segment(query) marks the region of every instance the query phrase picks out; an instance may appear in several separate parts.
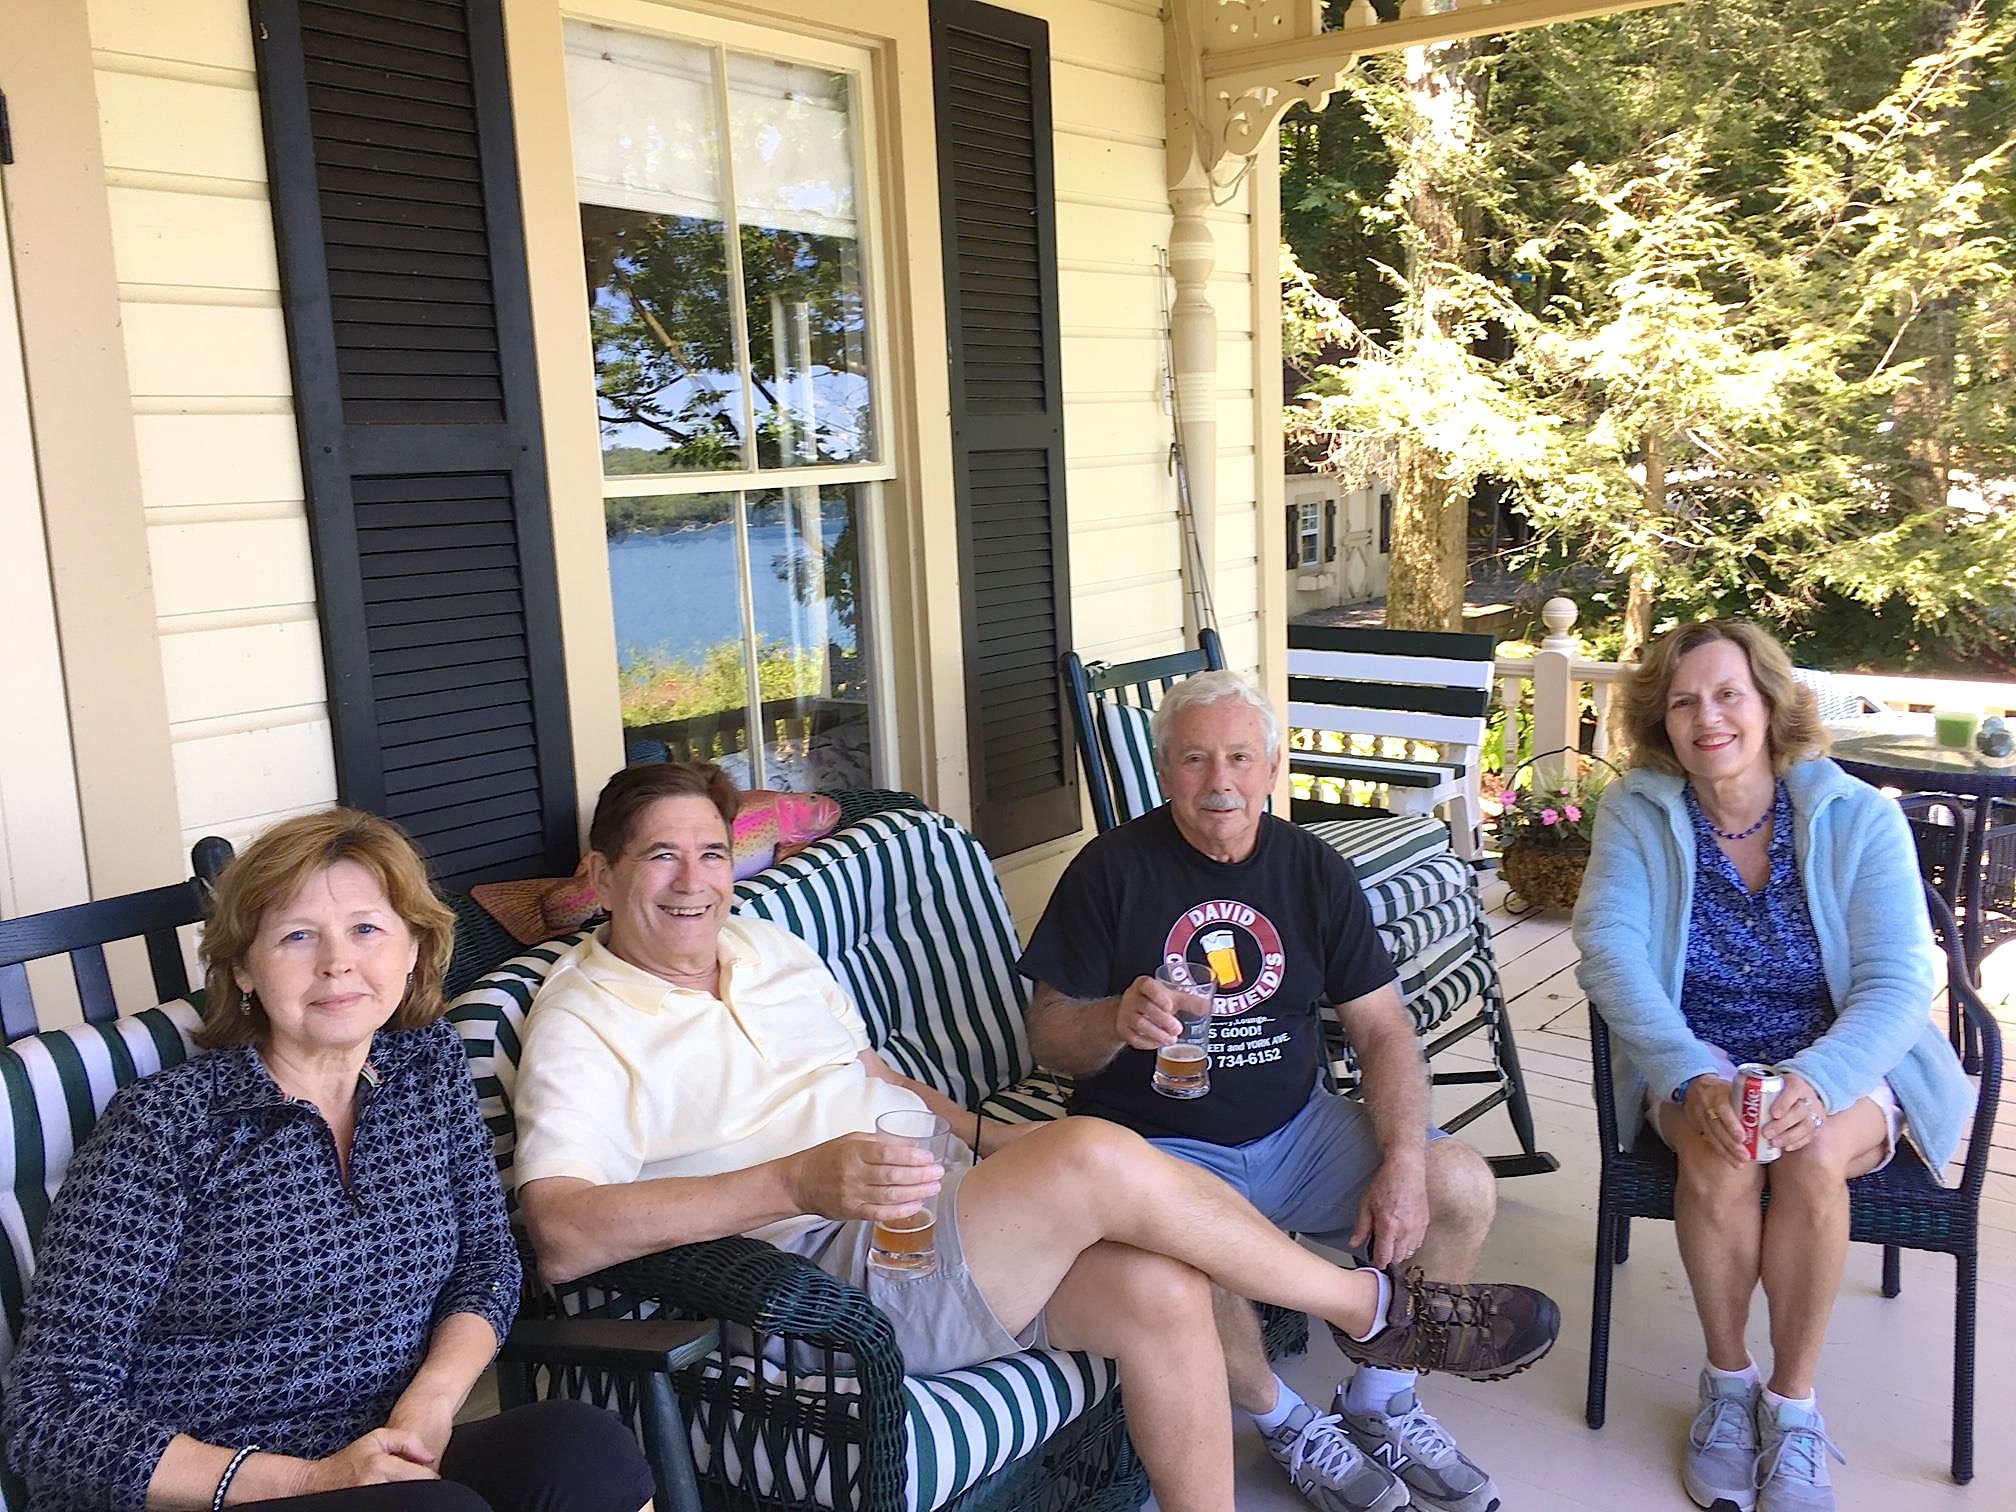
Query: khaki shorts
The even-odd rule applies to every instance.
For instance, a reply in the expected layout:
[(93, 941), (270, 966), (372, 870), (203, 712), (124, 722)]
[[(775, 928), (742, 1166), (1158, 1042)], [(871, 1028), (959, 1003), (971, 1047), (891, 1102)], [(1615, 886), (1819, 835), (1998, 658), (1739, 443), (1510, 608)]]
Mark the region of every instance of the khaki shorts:
[(949, 1163), (939, 1197), (935, 1241), (937, 1268), (929, 1275), (902, 1276), (879, 1270), (868, 1263), (872, 1224), (865, 1221), (829, 1222), (780, 1241), (780, 1247), (804, 1257), (823, 1270), (862, 1289), (891, 1322), (909, 1375), (931, 1375), (1047, 1344), (1047, 1333), (1041, 1312), (1020, 1334), (1011, 1333), (995, 1314), (970, 1274), (963, 1252), (957, 1217), (957, 1197), (964, 1178), (972, 1169), (962, 1146)]

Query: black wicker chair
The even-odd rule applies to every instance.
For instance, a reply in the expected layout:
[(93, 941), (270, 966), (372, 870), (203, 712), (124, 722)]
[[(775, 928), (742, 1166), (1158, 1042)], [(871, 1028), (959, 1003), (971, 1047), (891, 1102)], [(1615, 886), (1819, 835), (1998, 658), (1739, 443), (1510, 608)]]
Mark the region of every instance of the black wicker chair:
[[(1948, 963), (1947, 988), (1962, 1024), (1980, 1048), (1981, 1085), (1960, 1182), (1943, 1188), (1907, 1141), (1887, 1168), (1850, 1182), (1852, 1241), (1883, 1245), (1882, 1295), (1893, 1298), (1900, 1292), (1900, 1250), (1910, 1249), (1952, 1254), (1956, 1261), (1952, 1477), (1963, 1485), (1973, 1477), (1974, 1378), (1980, 1197), (1986, 1175), (2003, 1071), (2000, 1029), (1971, 984), (1952, 914), (1936, 888), (1926, 885), (1927, 906)], [(1620, 1146), (1609, 1032), (1596, 1003), (1590, 1003), (1592, 1069), (1602, 1162), (1597, 1226), (1586, 1417), (1591, 1429), (1601, 1429), (1605, 1419), (1613, 1271), (1627, 1259), (1630, 1222), (1636, 1218), (1672, 1219), (1676, 1161), (1657, 1135), (1645, 1129), (1631, 1150)]]

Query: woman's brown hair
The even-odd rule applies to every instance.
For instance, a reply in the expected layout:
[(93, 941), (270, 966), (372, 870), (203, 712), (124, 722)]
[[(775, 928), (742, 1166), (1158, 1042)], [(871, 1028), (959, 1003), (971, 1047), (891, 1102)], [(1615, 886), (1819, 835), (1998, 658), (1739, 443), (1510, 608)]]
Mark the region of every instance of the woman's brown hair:
[(355, 862), (372, 876), (417, 943), (417, 960), (405, 997), (386, 1026), (395, 1029), (417, 1028), (438, 1018), (445, 1009), (441, 988), (453, 947), (455, 915), (434, 893), (422, 863), (406, 835), (388, 820), (356, 810), (337, 808), (285, 820), (265, 832), (223, 870), (202, 940), (206, 993), (204, 1019), (194, 1038), (205, 1049), (248, 1043), (262, 1038), (268, 1022), (255, 996), (244, 1012), (234, 973), (244, 965), (266, 913), (292, 899), (314, 875), (340, 862)]
[(1788, 654), (1773, 636), (1753, 623), (1739, 619), (1715, 619), (1680, 626), (1650, 644), (1623, 682), (1620, 713), (1622, 734), (1630, 749), (1632, 766), (1644, 766), (1673, 775), (1684, 775), (1665, 727), (1668, 695), (1680, 661), (1690, 651), (1719, 640), (1735, 644), (1744, 652), (1755, 684), (1769, 707), (1768, 744), (1774, 774), (1781, 775), (1797, 760), (1826, 753), (1831, 740), (1820, 719), (1814, 693), (1796, 680)]

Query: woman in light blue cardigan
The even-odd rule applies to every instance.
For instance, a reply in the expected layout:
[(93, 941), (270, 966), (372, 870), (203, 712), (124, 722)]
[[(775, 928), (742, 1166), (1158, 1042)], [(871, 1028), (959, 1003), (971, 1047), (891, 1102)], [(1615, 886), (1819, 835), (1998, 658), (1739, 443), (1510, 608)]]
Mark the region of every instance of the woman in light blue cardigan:
[[(1826, 735), (1782, 648), (1764, 632), (1740, 620), (1685, 625), (1650, 647), (1623, 691), (1623, 721), (1634, 767), (1604, 795), (1575, 918), (1581, 984), (1610, 1027), (1627, 1064), (1621, 1113), (1628, 1142), (1646, 1118), (1679, 1159), (1675, 1221), (1708, 1352), (1685, 1458), (1685, 1487), (1698, 1505), (1742, 1512), (1822, 1512), (1835, 1506), (1825, 1459), (1832, 1452), (1813, 1394), (1818, 1361), (1848, 1247), (1847, 1180), (1885, 1164), (1905, 1138), (1936, 1173), (1954, 1155), (1974, 1092), (1931, 1014), (1933, 949), (1909, 830), (1897, 805), (1824, 758)], [(1784, 1153), (1773, 1164), (1750, 1163), (1739, 1150), (1730, 1076), (1739, 1061), (1774, 1063), (1786, 1079), (1765, 1131)], [(1751, 1299), (1761, 1279), (1770, 1311), (1773, 1360), (1768, 1385), (1760, 1379), (1744, 1342)]]

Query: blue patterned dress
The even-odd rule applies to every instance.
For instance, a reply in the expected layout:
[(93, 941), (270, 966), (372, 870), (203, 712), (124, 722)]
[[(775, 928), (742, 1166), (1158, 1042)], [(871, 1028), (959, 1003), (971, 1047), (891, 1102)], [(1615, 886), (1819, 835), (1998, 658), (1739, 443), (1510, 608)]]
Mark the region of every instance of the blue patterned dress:
[(502, 1339), (516, 1312), (520, 1273), (491, 1149), (458, 1036), (444, 1020), (413, 1031), (379, 1031), (369, 1056), (377, 1087), (362, 1086), (346, 1181), (320, 1110), (283, 1093), (251, 1046), (206, 1053), (138, 1082), (117, 1095), (75, 1157), (38, 1243), (40, 1261), (4, 1402), (6, 1447), (37, 1512), (139, 1512), (159, 1457), (177, 1432), (227, 1447), (256, 1442), (269, 1451), (319, 1459), (379, 1425), (422, 1361), (437, 1323), (457, 1311), (482, 1316)]

